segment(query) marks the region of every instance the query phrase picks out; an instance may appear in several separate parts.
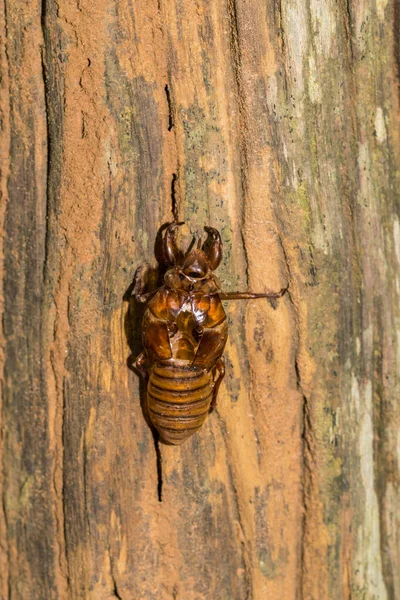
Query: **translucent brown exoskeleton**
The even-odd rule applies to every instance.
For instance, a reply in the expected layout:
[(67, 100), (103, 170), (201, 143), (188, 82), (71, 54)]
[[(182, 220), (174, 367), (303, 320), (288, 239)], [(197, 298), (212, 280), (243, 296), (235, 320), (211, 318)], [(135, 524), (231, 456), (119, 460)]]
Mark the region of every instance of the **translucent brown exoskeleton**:
[(222, 256), (222, 244), (219, 232), (210, 226), (204, 228), (208, 235), (204, 243), (199, 239), (196, 248), (191, 245), (185, 253), (176, 244), (176, 229), (184, 223), (173, 223), (166, 228), (162, 242), (163, 261), (167, 266), (163, 285), (152, 292), (145, 294), (145, 268), (139, 267), (136, 272), (132, 292), (138, 302), (147, 302), (142, 324), (143, 351), (136, 360), (136, 367), (147, 380), (147, 408), (152, 423), (165, 443), (179, 445), (199, 429), (216, 404), (218, 390), (226, 371), (222, 356), (228, 336), (228, 322), (221, 300), (264, 298), (279, 298), (286, 292), (286, 287), (275, 293), (259, 293), (245, 292), (223, 293), (214, 272), (220, 264)]

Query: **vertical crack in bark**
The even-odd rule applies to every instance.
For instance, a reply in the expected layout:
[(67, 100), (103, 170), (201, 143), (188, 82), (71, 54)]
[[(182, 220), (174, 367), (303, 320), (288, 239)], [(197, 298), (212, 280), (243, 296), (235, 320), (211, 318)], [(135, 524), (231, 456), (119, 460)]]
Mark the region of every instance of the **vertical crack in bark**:
[[(66, 478), (64, 466), (65, 462), (65, 431), (63, 426), (62, 431), (62, 462), (63, 466), (62, 471), (62, 483), (61, 496), (62, 518), (62, 531), (64, 538), (64, 548), (66, 560), (66, 580), (68, 589), (70, 589), (69, 558), (68, 551), (68, 547), (67, 540), (68, 540), (66, 519), (65, 510), (66, 486)], [(63, 415), (65, 415), (67, 410), (66, 395), (66, 379), (65, 376), (63, 380), (62, 391), (62, 405)]]
[(173, 173), (172, 177), (171, 186), (171, 210), (173, 217), (173, 221), (175, 222), (179, 222), (179, 211), (177, 199), (177, 194), (176, 189), (178, 177), (176, 173)]
[[(280, 49), (282, 70), (283, 78), (283, 82), (285, 97), (288, 104), (291, 105), (292, 101), (291, 95), (289, 90), (288, 73), (287, 63), (288, 55), (288, 50), (287, 37), (284, 25), (283, 5), (282, 0), (277, 0), (276, 4), (277, 12), (277, 16), (275, 16), (275, 22), (278, 26), (278, 34)], [(275, 106), (274, 106), (274, 114), (276, 117)], [(268, 113), (270, 116), (270, 111), (268, 107)], [(275, 136), (277, 136), (277, 132), (275, 130)]]
[(297, 355), (295, 359), (296, 385), (298, 390), (302, 397), (302, 446), (303, 468), (303, 513), (301, 543), (301, 553), (300, 557), (301, 565), (300, 592), (302, 598), (306, 599), (304, 592), (304, 580), (306, 568), (306, 540), (309, 526), (310, 512), (310, 508), (309, 501), (313, 486), (313, 474), (314, 452), (313, 434), (311, 417), (310, 412), (310, 402), (303, 389), (298, 359)]
[(112, 555), (110, 545), (108, 548), (108, 552), (110, 567), (110, 575), (113, 587), (112, 592), (115, 598), (119, 600), (123, 600), (123, 599), (119, 591), (114, 571), (114, 563)]
[[(6, 0), (3, 4), (3, 21), (0, 26), (4, 33), (1, 51), (1, 68), (2, 74), (0, 85), (2, 93), (0, 105), (1, 156), (6, 158), (1, 160), (0, 167), (1, 180), (0, 185), (0, 216), (2, 231), (4, 231), (4, 224), (8, 199), (8, 182), (10, 170), (10, 153), (11, 133), (10, 129), (11, 107), (10, 80), (9, 66), (7, 8)], [(11, 599), (11, 577), (10, 570), (11, 556), (9, 534), (9, 526), (6, 496), (6, 467), (4, 454), (5, 434), (2, 426), (0, 430), (0, 461), (1, 516), (0, 527), (5, 530), (1, 538), (1, 553), (0, 562), (2, 569), (2, 588), (0, 594), (3, 592)], [(4, 326), (4, 314), (1, 316), (0, 351), (1, 365), (0, 378), (0, 415), (2, 424), (6, 423), (4, 405), (5, 392), (4, 371), (4, 366), (6, 350), (6, 340)], [(0, 266), (4, 273), (4, 245), (5, 241), (3, 237), (0, 242)], [(4, 313), (4, 279), (0, 283), (1, 308)]]
[(171, 191), (171, 211), (173, 216), (173, 220), (177, 223), (180, 219), (179, 216), (180, 212), (181, 196), (179, 189), (179, 174), (181, 170), (178, 147), (177, 140), (177, 133), (175, 125), (175, 118), (176, 110), (175, 103), (171, 89), (171, 86), (167, 83), (164, 88), (168, 107), (168, 132), (172, 132), (174, 136), (176, 152), (176, 171), (172, 174)]
[[(67, 552), (65, 512), (64, 445), (63, 416), (65, 412), (65, 378), (61, 379), (51, 347), (56, 341), (56, 328), (53, 327), (53, 340), (47, 340), (46, 333), (50, 306), (55, 304), (51, 270), (52, 266), (49, 262), (51, 254), (51, 220), (52, 194), (54, 183), (52, 160), (54, 160), (53, 146), (54, 132), (60, 128), (61, 124), (54, 119), (54, 106), (51, 105), (53, 92), (49, 79), (52, 73), (49, 65), (53, 54), (48, 21), (49, 14), (47, 0), (42, 0), (40, 20), (41, 24), (43, 44), (41, 48), (41, 60), (46, 128), (46, 148), (47, 158), (45, 197), (45, 221), (44, 252), (42, 274), (42, 286), (43, 291), (41, 335), (42, 339), (42, 354), (48, 356), (55, 387), (55, 399), (48, 398), (48, 402), (56, 402), (54, 430), (55, 438), (55, 448), (49, 448), (53, 455), (52, 474), (51, 478), (54, 496), (53, 515), (56, 525), (56, 543), (59, 574), (57, 578), (62, 581), (59, 593), (70, 586), (69, 566)], [(58, 458), (61, 462), (61, 478), (57, 486), (57, 476)], [(47, 380), (44, 372), (43, 377), (44, 393), (48, 394)], [(61, 442), (57, 442), (59, 432)]]
[(175, 171), (172, 176), (171, 188), (172, 212), (173, 218), (176, 222), (180, 221), (181, 205), (182, 194), (180, 188), (181, 176), (180, 178), (181, 170), (181, 163), (180, 159), (177, 139), (176, 116), (176, 109), (175, 102), (171, 85), (166, 84), (164, 89), (165, 89), (168, 106), (168, 131), (172, 133), (174, 137), (176, 153), (176, 160)]
[[(177, 139), (177, 110), (173, 87), (171, 81), (171, 74), (169, 66), (170, 47), (169, 41), (164, 42), (164, 52), (166, 56), (166, 72), (163, 76), (168, 80), (164, 87), (165, 94), (168, 110), (168, 132), (172, 132), (174, 137), (175, 151), (175, 168), (172, 177), (172, 213), (174, 221), (178, 222), (180, 220), (182, 192), (179, 188), (182, 182), (181, 171), (181, 164), (178, 144)], [(159, 26), (163, 39), (165, 39), (163, 9), (162, 0), (158, 0), (157, 4), (159, 17)]]
[(162, 500), (163, 476), (162, 471), (162, 456), (160, 446), (160, 441), (158, 433), (156, 430), (153, 434), (154, 438), (154, 443), (156, 455), (157, 480), (157, 494), (158, 500), (161, 504)]
[(121, 595), (119, 593), (116, 581), (113, 575), (112, 574), (113, 586), (114, 586), (113, 591), (115, 597), (119, 600), (123, 600)]
[(171, 101), (171, 97), (168, 84), (166, 84), (164, 89), (165, 89), (166, 96), (168, 107), (168, 131), (171, 131), (174, 126), (173, 112), (172, 110)]
[[(292, 306), (297, 334), (295, 344), (294, 366), (296, 378), (296, 387), (302, 398), (302, 430), (301, 434), (302, 444), (302, 498), (303, 510), (301, 538), (300, 563), (299, 596), (302, 600), (308, 600), (304, 594), (306, 565), (306, 541), (309, 527), (310, 515), (310, 499), (315, 485), (314, 478), (315, 449), (313, 428), (312, 423), (310, 401), (304, 390), (301, 375), (301, 368), (299, 359), (300, 341), (300, 332), (298, 310), (291, 291), (291, 286), (287, 291), (287, 295)], [(287, 272), (288, 282), (292, 281), (290, 262), (285, 248), (281, 236), (277, 237), (281, 248)]]
[(346, 31), (346, 35), (348, 42), (350, 57), (351, 62), (354, 63), (354, 51), (352, 35), (353, 21), (351, 11), (351, 0), (345, 0), (345, 6), (346, 16), (345, 23)]
[(233, 66), (233, 71), (239, 115), (239, 143), (242, 204), (242, 213), (241, 217), (242, 221), (241, 237), (245, 260), (245, 266), (246, 284), (249, 285), (249, 259), (244, 232), (246, 219), (244, 209), (248, 192), (248, 180), (247, 176), (248, 168), (248, 149), (247, 145), (248, 129), (248, 121), (246, 112), (245, 95), (243, 87), (242, 68), (242, 58), (239, 40), (239, 29), (236, 0), (227, 0), (228, 15), (230, 34), (230, 43)]
[(50, 180), (50, 168), (51, 146), (51, 141), (49, 115), (49, 91), (47, 83), (46, 48), (47, 44), (46, 41), (47, 35), (46, 30), (47, 8), (46, 4), (47, 0), (42, 0), (42, 9), (40, 21), (41, 21), (43, 39), (44, 45), (41, 49), (42, 72), (43, 82), (44, 102), (46, 122), (46, 143), (47, 161), (46, 184), (46, 203), (45, 232), (44, 261), (43, 259), (43, 284), (46, 279), (48, 255), (49, 255), (49, 208), (50, 204), (49, 200)]
[[(286, 37), (285, 30), (283, 26), (283, 13), (282, 0), (278, 0), (277, 4), (278, 8), (279, 20), (279, 36), (281, 43), (281, 49), (282, 55), (286, 55)], [(285, 71), (285, 77), (286, 75), (286, 69)]]
[(87, 525), (89, 536), (91, 535), (90, 510), (88, 498), (88, 489), (90, 489), (90, 484), (88, 480), (88, 450), (87, 446), (86, 433), (84, 433), (82, 451), (82, 467), (83, 489), (83, 498), (85, 518)]

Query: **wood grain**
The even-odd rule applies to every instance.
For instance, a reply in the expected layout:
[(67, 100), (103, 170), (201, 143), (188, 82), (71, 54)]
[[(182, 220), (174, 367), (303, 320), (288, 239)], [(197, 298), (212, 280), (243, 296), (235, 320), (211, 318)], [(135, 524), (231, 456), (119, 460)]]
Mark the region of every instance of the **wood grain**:
[[(399, 11), (395, 0), (352, 0), (348, 2), (289, 0), (266, 3), (255, 0), (113, 0), (16, 3), (6, 0), (1, 5), (0, 159), (1, 179), (1, 414), (0, 598), (243, 600), (376, 600), (400, 598), (399, 412), (400, 380), (400, 268)], [(216, 409), (198, 433), (178, 448), (156, 444), (143, 413), (143, 389), (129, 364), (140, 351), (140, 310), (125, 298), (136, 267), (148, 261), (155, 266), (154, 245), (159, 227), (174, 217), (187, 221), (183, 242), (206, 224), (220, 229), (225, 255), (218, 273), (226, 291), (290, 289), (279, 301), (256, 300), (225, 303), (231, 331), (226, 353), (227, 373)]]

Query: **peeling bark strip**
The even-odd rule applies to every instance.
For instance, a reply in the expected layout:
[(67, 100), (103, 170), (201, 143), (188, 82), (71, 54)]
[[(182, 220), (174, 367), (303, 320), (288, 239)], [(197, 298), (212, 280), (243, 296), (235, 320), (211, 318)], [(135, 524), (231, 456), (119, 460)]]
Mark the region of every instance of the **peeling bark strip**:
[[(254, 600), (391, 600), (400, 597), (400, 474), (398, 457), (400, 377), (400, 172), (398, 3), (372, 0), (313, 1), (206, 0), (117, 0), (14, 3), (1, 2), (0, 160), (1, 298), (0, 598), (100, 599), (110, 598)], [(159, 226), (172, 219), (185, 220), (195, 231), (207, 223), (221, 231), (226, 253), (219, 274), (227, 289), (279, 289), (290, 278), (290, 293), (277, 306), (263, 301), (228, 306), (231, 335), (226, 354), (227, 372), (217, 411), (183, 447), (156, 446), (143, 415), (138, 377), (126, 366), (140, 351), (140, 315), (122, 301), (136, 267), (151, 254)]]

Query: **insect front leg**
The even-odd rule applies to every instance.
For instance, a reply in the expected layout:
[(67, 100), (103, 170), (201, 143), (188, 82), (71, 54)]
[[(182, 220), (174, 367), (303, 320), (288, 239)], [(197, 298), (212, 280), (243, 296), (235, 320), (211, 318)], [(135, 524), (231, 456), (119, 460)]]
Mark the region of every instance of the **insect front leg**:
[(146, 357), (144, 353), (145, 352), (141, 352), (132, 365), (139, 371), (143, 378), (146, 378), (148, 375), (144, 365), (146, 361)]
[(215, 409), (217, 400), (218, 391), (223, 379), (225, 375), (225, 364), (223, 359), (219, 358), (214, 368), (214, 373), (218, 370), (218, 376), (214, 383), (213, 395), (212, 400), (209, 411), (210, 413)]
[(155, 294), (157, 292), (158, 288), (149, 292), (145, 292), (147, 275), (149, 270), (147, 266), (144, 265), (137, 268), (134, 277), (133, 285), (132, 294), (137, 302), (144, 303), (148, 302)]
[(202, 328), (201, 338), (193, 363), (197, 367), (209, 369), (210, 365), (217, 364), (216, 362), (223, 352), (226, 342), (228, 334), (228, 326), (226, 318), (218, 325), (210, 328), (206, 327)]

